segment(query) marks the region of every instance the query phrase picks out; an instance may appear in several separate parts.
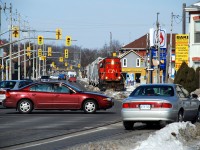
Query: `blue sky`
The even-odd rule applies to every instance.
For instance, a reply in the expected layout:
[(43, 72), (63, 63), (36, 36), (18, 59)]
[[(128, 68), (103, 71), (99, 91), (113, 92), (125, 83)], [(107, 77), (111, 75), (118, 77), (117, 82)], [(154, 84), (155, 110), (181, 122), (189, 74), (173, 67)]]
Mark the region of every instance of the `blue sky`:
[[(11, 2), (12, 4), (14, 14), (13, 18), (17, 19), (16, 10), (21, 16), (21, 25), (27, 25), (27, 20), (31, 28), (32, 29), (40, 31), (54, 31), (58, 28), (62, 29), (63, 40), (68, 34), (73, 38), (71, 39), (78, 40), (71, 43), (84, 48), (102, 48), (105, 43), (109, 45), (110, 39), (110, 33), (112, 33), (112, 39), (116, 40), (125, 45), (139, 38), (148, 32), (150, 28), (155, 27), (156, 24), (157, 12), (161, 13), (158, 16), (161, 27), (167, 30), (168, 34), (170, 32), (171, 16), (172, 12), (180, 17), (174, 19), (173, 29), (174, 33), (182, 33), (182, 24), (181, 20), (182, 12), (182, 4), (185, 3), (188, 7), (199, 0), (127, 0), (55, 0), (0, 0), (0, 3), (3, 8), (5, 2), (9, 8)], [(2, 32), (8, 30), (9, 18), (9, 12), (7, 9), (6, 12), (2, 11), (2, 26), (1, 28)], [(50, 38), (55, 38), (55, 33), (38, 33), (35, 34)], [(65, 44), (64, 41), (44, 41), (46, 42), (50, 42), (54, 44)], [(17, 21), (13, 21), (13, 25), (18, 25)], [(4, 37), (8, 37), (5, 34)]]

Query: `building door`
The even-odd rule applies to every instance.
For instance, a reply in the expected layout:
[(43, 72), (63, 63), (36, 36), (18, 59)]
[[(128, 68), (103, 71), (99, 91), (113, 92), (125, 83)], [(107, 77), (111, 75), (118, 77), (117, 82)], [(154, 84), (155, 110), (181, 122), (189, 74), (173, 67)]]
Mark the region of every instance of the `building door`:
[(135, 73), (135, 79), (136, 83), (140, 83), (140, 81), (141, 73)]

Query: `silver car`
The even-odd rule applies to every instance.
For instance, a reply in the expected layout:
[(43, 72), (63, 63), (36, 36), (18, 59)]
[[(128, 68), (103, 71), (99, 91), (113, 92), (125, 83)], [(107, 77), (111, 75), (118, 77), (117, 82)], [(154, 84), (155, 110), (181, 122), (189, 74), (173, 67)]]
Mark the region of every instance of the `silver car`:
[(6, 81), (1, 81), (0, 84), (0, 105), (2, 104), (2, 100), (4, 100), (6, 96), (5, 93), (6, 95), (6, 90), (9, 89), (11, 89), (16, 90), (25, 86), (32, 83), (34, 81), (30, 80), (4, 80)]
[(121, 113), (123, 121), (123, 124), (126, 130), (130, 130), (133, 129), (134, 123), (138, 122), (147, 123), (148, 125), (157, 124), (164, 126), (168, 123), (172, 122), (181, 121), (189, 121), (193, 122), (199, 121), (200, 115), (200, 103), (196, 94), (190, 95), (187, 90), (180, 85), (176, 84), (148, 84), (144, 85), (141, 85), (132, 92), (129, 97), (123, 100)]

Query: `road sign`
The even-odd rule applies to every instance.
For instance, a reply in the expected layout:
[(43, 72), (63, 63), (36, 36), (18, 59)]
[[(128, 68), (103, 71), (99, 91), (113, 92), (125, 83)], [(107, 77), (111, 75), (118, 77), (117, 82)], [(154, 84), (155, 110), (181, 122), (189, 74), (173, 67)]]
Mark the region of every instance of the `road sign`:
[(18, 26), (14, 26), (12, 29), (12, 37), (17, 38), (19, 37), (19, 27)]
[(71, 46), (71, 37), (70, 36), (66, 36), (66, 46)]
[(176, 48), (175, 55), (175, 70), (177, 71), (180, 67), (182, 63), (182, 62), (186, 62), (188, 65), (188, 48), (189, 38), (188, 34), (177, 34), (176, 36), (176, 40), (175, 45), (176, 43), (175, 50)]
[(43, 36), (39, 35), (38, 38), (38, 45), (43, 45), (44, 41)]
[(60, 29), (56, 29), (56, 38), (57, 40), (62, 39), (62, 30)]

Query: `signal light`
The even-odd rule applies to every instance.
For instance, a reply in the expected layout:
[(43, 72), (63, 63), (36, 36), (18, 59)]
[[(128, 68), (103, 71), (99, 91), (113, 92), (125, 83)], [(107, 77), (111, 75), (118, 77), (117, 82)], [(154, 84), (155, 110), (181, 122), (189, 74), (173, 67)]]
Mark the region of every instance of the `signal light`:
[(71, 37), (70, 36), (66, 36), (66, 46), (71, 46)]
[(60, 29), (56, 29), (56, 38), (57, 40), (62, 39), (62, 30)]
[(66, 58), (68, 58), (68, 49), (65, 49), (64, 56)]
[(38, 45), (43, 45), (44, 41), (43, 36), (40, 36), (39, 34), (38, 39)]

